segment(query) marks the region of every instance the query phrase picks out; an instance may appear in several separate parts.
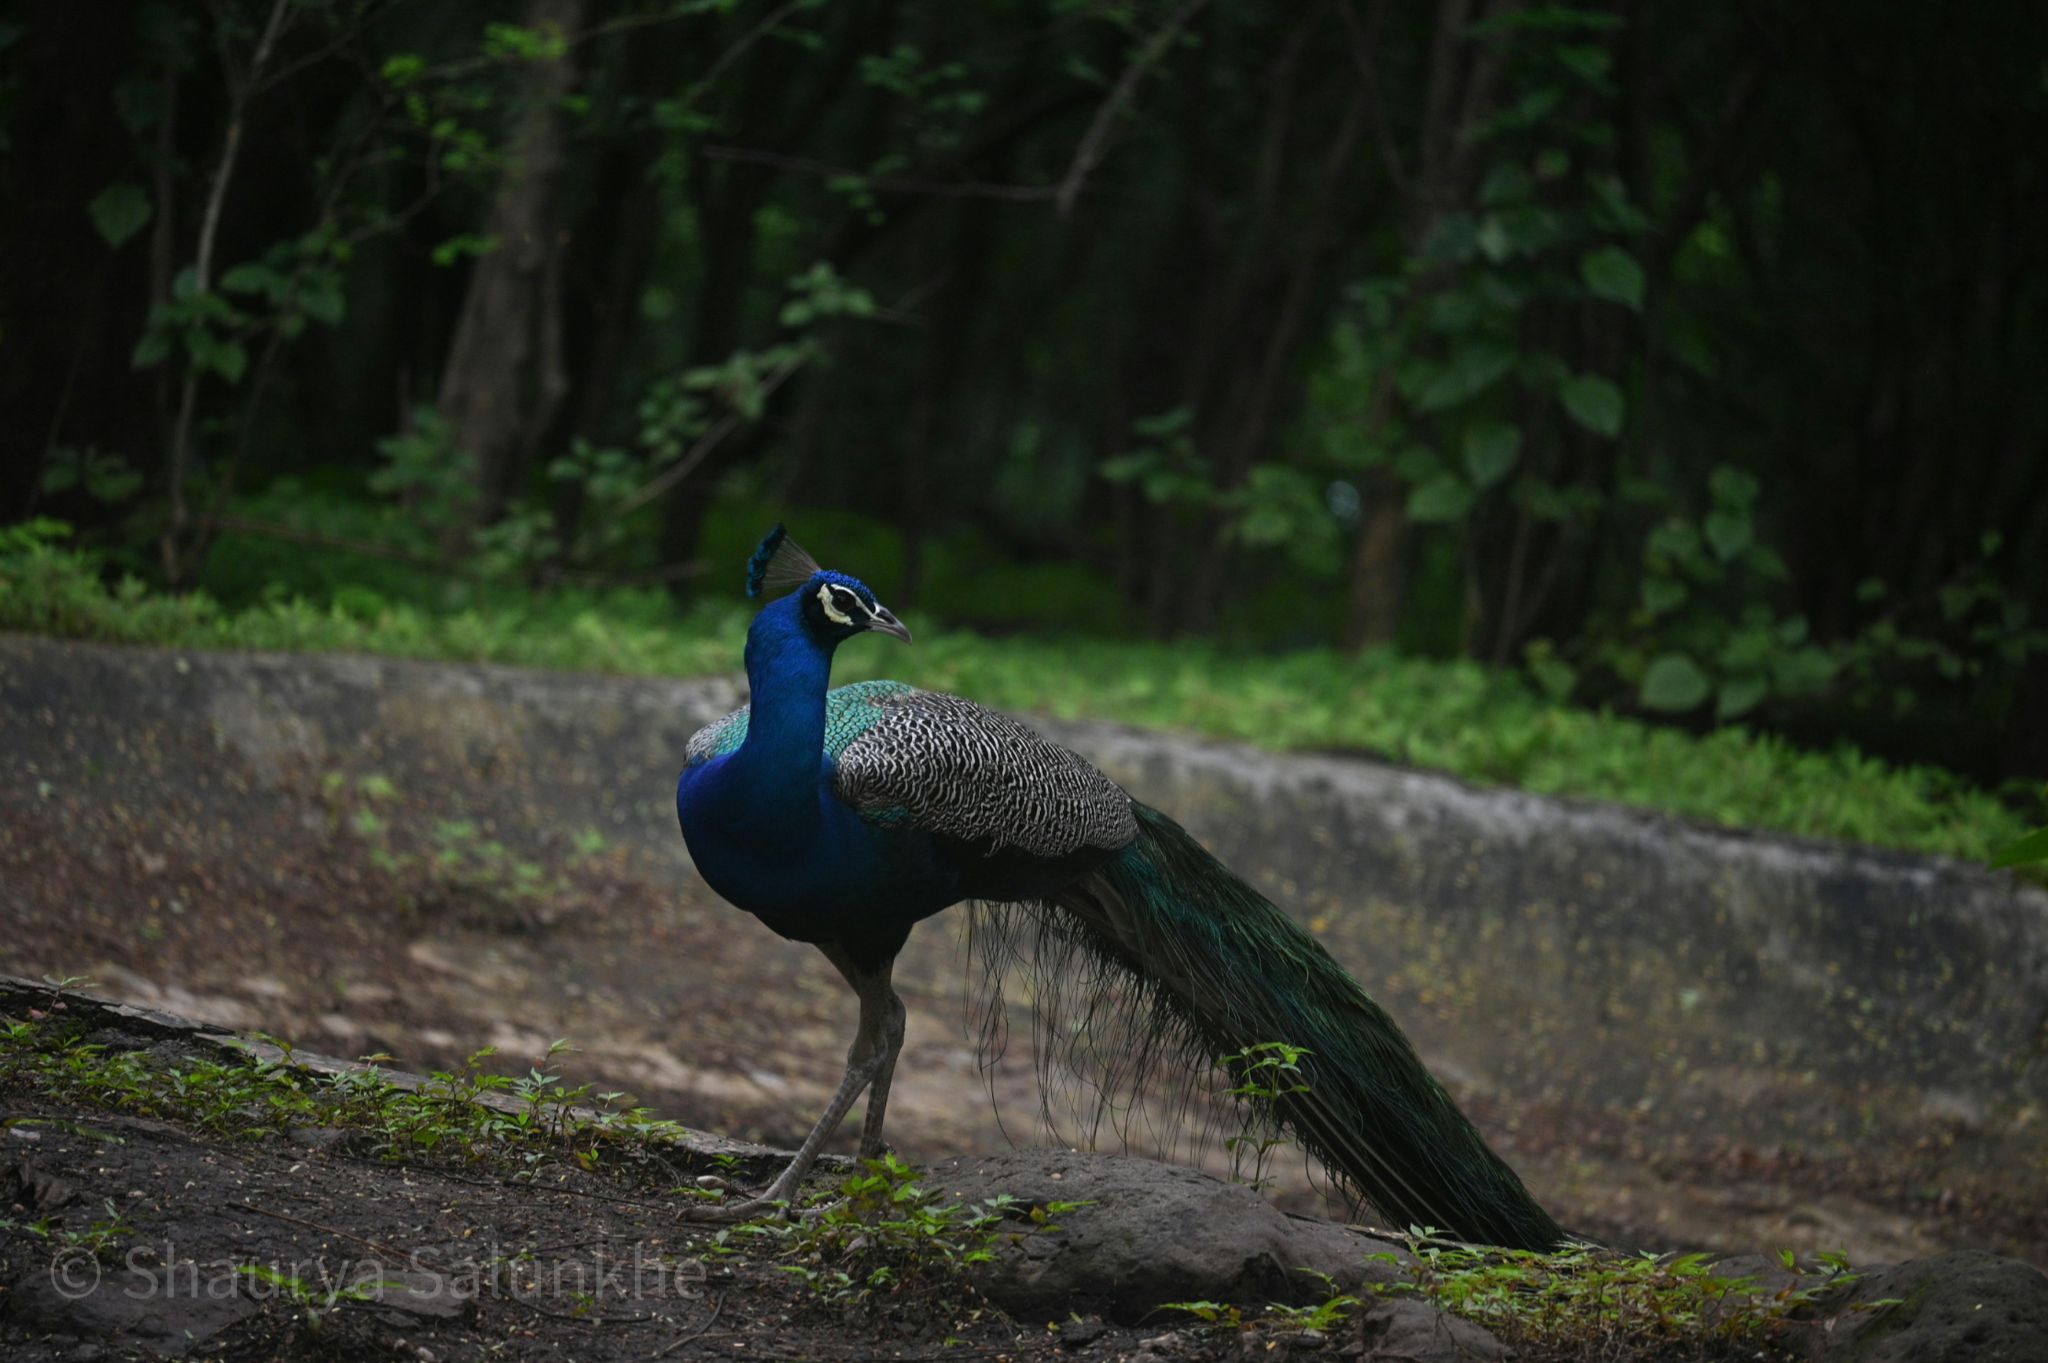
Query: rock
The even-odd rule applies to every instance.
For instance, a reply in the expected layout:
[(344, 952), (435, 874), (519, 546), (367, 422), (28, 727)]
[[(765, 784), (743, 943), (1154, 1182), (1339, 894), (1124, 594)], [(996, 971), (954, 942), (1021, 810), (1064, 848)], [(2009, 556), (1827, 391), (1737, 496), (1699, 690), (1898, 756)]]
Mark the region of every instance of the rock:
[(394, 1312), (400, 1315), (399, 1323), (406, 1323), (405, 1319), (453, 1319), (465, 1314), (474, 1296), (473, 1286), (468, 1288), (458, 1279), (424, 1271), (384, 1271), (369, 1292), (369, 1301), (382, 1309), (388, 1320)]
[(333, 1150), (346, 1144), (354, 1134), (346, 1129), (313, 1125), (291, 1124), (286, 1127), (284, 1137), (290, 1143), (310, 1150), (321, 1151)]
[(9, 1313), (27, 1325), (56, 1334), (103, 1338), (173, 1358), (260, 1309), (257, 1304), (235, 1291), (232, 1280), (224, 1285), (176, 1272), (156, 1274), (127, 1270), (101, 1278), (94, 1264), (61, 1259), (49, 1272), (34, 1272), (17, 1282), (7, 1297)]
[(1124, 1325), (1145, 1321), (1166, 1302), (1206, 1300), (1252, 1305), (1273, 1301), (1309, 1304), (1326, 1299), (1331, 1289), (1311, 1273), (1329, 1274), (1340, 1292), (1400, 1276), (1391, 1265), (1369, 1262), (1367, 1256), (1394, 1247), (1328, 1222), (1283, 1214), (1251, 1190), (1195, 1171), (1128, 1157), (1060, 1152), (1017, 1152), (996, 1156), (948, 1161), (926, 1170), (925, 1185), (940, 1201), (978, 1203), (1007, 1192), (1027, 1208), (1061, 1201), (1091, 1204), (1056, 1216), (1057, 1233), (1032, 1233), (1028, 1221), (998, 1239), (998, 1256), (981, 1285), (993, 1301), (1022, 1319), (1062, 1319), (1074, 1310), (1098, 1310)]
[(1109, 1325), (1098, 1317), (1092, 1317), (1085, 1320), (1070, 1320), (1060, 1325), (1059, 1342), (1061, 1348), (1082, 1348), (1097, 1341), (1107, 1333)]
[(1423, 1301), (1411, 1298), (1384, 1299), (1370, 1306), (1360, 1318), (1360, 1337), (1365, 1363), (1471, 1363), (1475, 1360), (1501, 1360), (1508, 1357), (1508, 1350), (1494, 1335), (1473, 1323), (1445, 1313)]
[(11, 1208), (30, 1213), (50, 1213), (77, 1200), (77, 1191), (71, 1183), (41, 1170), (31, 1160), (24, 1158), (0, 1174), (0, 1208)]
[(1165, 1360), (1182, 1356), (1189, 1341), (1185, 1333), (1176, 1331), (1140, 1340), (1137, 1351), (1132, 1357), (1132, 1363), (1143, 1363), (1147, 1360)]
[[(1819, 1324), (1814, 1357), (1828, 1363), (2048, 1363), (2048, 1276), (2027, 1264), (1977, 1251), (1960, 1251), (1869, 1271), (1842, 1296), (1830, 1298), (1800, 1315)], [(1896, 1306), (1858, 1309), (1860, 1304), (1898, 1298)]]

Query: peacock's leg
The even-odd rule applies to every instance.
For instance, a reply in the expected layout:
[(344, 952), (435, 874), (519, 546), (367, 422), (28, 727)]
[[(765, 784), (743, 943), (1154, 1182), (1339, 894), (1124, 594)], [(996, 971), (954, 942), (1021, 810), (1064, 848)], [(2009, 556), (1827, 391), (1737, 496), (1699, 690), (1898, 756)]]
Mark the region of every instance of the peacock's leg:
[(862, 1092), (881, 1081), (877, 1099), (872, 1101), (864, 1130), (864, 1151), (870, 1135), (879, 1143), (882, 1107), (886, 1100), (886, 1085), (903, 1037), (904, 1007), (890, 984), (894, 953), (876, 963), (858, 958), (839, 944), (827, 943), (819, 947), (856, 992), (860, 1003), (859, 1020), (842, 1081), (830, 1104), (808, 1134), (793, 1159), (766, 1189), (754, 1198), (739, 1202), (686, 1207), (681, 1214), (687, 1220), (722, 1222), (751, 1218), (792, 1200), (823, 1147)]
[(876, 1158), (884, 1152), (883, 1128), (887, 1103), (897, 1060), (905, 1035), (905, 1007), (891, 988), (887, 993), (883, 1023), (884, 1054), (871, 1085), (863, 1124), (860, 1151), (861, 1158)]

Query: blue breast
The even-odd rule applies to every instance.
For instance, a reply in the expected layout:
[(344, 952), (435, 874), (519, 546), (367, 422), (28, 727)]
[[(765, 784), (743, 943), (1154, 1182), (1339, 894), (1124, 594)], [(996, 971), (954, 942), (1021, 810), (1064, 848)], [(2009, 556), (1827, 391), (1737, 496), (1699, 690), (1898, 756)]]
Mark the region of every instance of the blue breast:
[(833, 940), (855, 925), (914, 921), (941, 910), (959, 899), (958, 871), (934, 856), (930, 838), (911, 830), (894, 830), (863, 817), (832, 794), (832, 777), (838, 755), (885, 716), (879, 699), (913, 689), (900, 682), (868, 680), (828, 692), (826, 730), (815, 778), (815, 818), (788, 820), (720, 819), (718, 811), (736, 807), (721, 791), (731, 758), (739, 751), (748, 733), (749, 709), (738, 710), (700, 731), (692, 740), (676, 793), (679, 822), (700, 876), (723, 897), (785, 935), (806, 941)]

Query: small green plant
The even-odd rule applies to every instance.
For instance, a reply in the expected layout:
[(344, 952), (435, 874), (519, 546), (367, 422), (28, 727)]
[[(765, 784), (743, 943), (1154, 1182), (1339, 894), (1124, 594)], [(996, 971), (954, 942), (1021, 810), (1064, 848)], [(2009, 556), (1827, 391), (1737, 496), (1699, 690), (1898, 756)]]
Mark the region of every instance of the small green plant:
[(1320, 1303), (1301, 1306), (1267, 1302), (1256, 1315), (1248, 1315), (1241, 1305), (1204, 1300), (1163, 1303), (1161, 1309), (1183, 1312), (1220, 1331), (1235, 1333), (1259, 1332), (1280, 1335), (1328, 1333), (1344, 1323), (1362, 1304), (1358, 1296), (1339, 1290), (1331, 1275), (1305, 1267), (1298, 1271), (1321, 1280), (1327, 1294)]
[[(1231, 1156), (1233, 1178), (1257, 1189), (1265, 1184), (1265, 1167), (1274, 1148), (1285, 1143), (1274, 1123), (1274, 1106), (1290, 1095), (1310, 1093), (1299, 1063), (1312, 1052), (1302, 1047), (1278, 1041), (1253, 1044), (1218, 1061), (1235, 1082), (1226, 1095), (1239, 1101), (1237, 1110), (1243, 1114), (1244, 1126), (1224, 1142)], [(1245, 1175), (1247, 1158), (1251, 1174)]]
[[(1655, 1350), (1767, 1345), (1785, 1335), (1793, 1312), (1859, 1280), (1843, 1254), (1825, 1252), (1808, 1265), (1788, 1250), (1779, 1257), (1791, 1280), (1768, 1291), (1757, 1276), (1721, 1273), (1706, 1254), (1625, 1254), (1582, 1243), (1546, 1253), (1476, 1247), (1445, 1240), (1432, 1228), (1416, 1227), (1403, 1236), (1407, 1253), (1383, 1252), (1371, 1257), (1405, 1270), (1408, 1280), (1371, 1286), (1378, 1295), (1414, 1293), (1441, 1309), (1485, 1326), (1524, 1358), (1545, 1359), (1634, 1356)], [(1893, 1302), (1864, 1303), (1862, 1309), (1881, 1309)]]
[(0, 1217), (0, 1233), (12, 1233), (47, 1242), (54, 1256), (84, 1252), (102, 1263), (112, 1264), (117, 1261), (121, 1247), (134, 1236), (135, 1230), (111, 1199), (102, 1199), (104, 1214), (81, 1229), (65, 1228), (54, 1215), (26, 1221)]
[[(401, 797), (395, 783), (379, 772), (356, 775), (334, 770), (322, 777), (321, 792), (330, 825), (363, 842), (368, 862), (401, 883), (401, 896), (416, 910), (465, 905), (500, 923), (529, 924), (551, 920), (552, 908), (574, 893), (569, 879), (555, 869), (516, 853), (475, 818), (402, 818), (394, 809)], [(584, 828), (568, 835), (569, 851), (559, 864), (571, 870), (589, 866), (605, 853), (611, 844), (598, 829)]]
[(1088, 1204), (1057, 1202), (1027, 1207), (1003, 1194), (975, 1206), (935, 1203), (914, 1169), (891, 1153), (866, 1161), (842, 1183), (834, 1200), (788, 1219), (776, 1218), (741, 1224), (733, 1232), (768, 1243), (783, 1262), (778, 1266), (815, 1292), (822, 1304), (841, 1309), (871, 1309), (883, 1300), (912, 1301), (929, 1310), (973, 1309), (978, 1299), (967, 1270), (992, 1260), (1001, 1235), (1043, 1235), (1060, 1229), (1054, 1218)]
[(335, 1313), (350, 1304), (372, 1301), (379, 1289), (394, 1285), (386, 1281), (321, 1284), (311, 1283), (269, 1265), (251, 1264), (238, 1267), (237, 1272), (259, 1286), (256, 1295), (263, 1295), (263, 1288), (292, 1307), (298, 1320), (309, 1333), (319, 1333)]
[(1160, 1309), (1183, 1312), (1220, 1331), (1239, 1332), (1247, 1328), (1247, 1321), (1242, 1306), (1208, 1300), (1189, 1300), (1191, 1301), (1162, 1303)]

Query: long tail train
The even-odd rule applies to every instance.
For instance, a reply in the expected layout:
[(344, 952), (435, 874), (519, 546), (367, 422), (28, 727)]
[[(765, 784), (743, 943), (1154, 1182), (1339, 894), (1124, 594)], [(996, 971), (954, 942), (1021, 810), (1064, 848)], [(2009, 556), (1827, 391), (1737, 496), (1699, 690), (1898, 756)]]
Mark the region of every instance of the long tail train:
[(1430, 1075), (1395, 1021), (1298, 925), (1224, 866), (1167, 816), (1138, 804), (1139, 836), (1113, 862), (1061, 892), (1038, 921), (1039, 932), (1083, 953), (1135, 994), (1149, 1042), (1176, 1042), (1204, 1063), (1274, 1041), (1306, 1049), (1299, 1066), (1305, 1090), (1256, 1101), (1353, 1191), (1367, 1198), (1398, 1226), (1430, 1225), (1468, 1242), (1547, 1250), (1567, 1237)]

